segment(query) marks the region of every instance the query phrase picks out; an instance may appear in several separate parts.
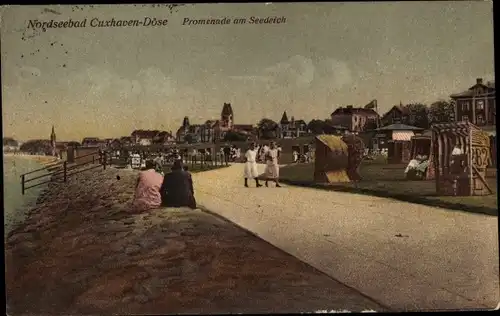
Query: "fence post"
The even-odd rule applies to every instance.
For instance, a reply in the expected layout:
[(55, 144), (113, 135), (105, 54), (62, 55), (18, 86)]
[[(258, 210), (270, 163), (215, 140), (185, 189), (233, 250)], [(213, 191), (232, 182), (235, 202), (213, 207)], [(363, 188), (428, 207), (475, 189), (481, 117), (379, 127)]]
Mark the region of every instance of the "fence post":
[(65, 160), (63, 164), (64, 181), (65, 182), (67, 182), (67, 163)]
[(22, 186), (22, 195), (26, 194), (25, 193), (25, 176), (24, 174), (21, 176), (22, 180), (21, 182)]
[(92, 163), (95, 164), (95, 155), (92, 155)]
[(104, 152), (103, 159), (103, 169), (106, 170), (107, 158), (107, 152)]

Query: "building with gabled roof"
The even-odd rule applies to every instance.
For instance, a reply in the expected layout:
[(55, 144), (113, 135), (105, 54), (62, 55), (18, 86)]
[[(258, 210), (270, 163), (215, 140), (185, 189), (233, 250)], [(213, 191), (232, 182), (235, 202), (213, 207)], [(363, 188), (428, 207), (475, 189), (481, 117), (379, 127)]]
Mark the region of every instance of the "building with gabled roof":
[(468, 121), (480, 127), (496, 126), (496, 107), (495, 86), (495, 82), (487, 82), (485, 85), (482, 78), (477, 78), (476, 83), (465, 91), (449, 95), (454, 100), (455, 120), (458, 121)]
[(332, 125), (338, 125), (342, 126), (347, 127), (350, 132), (362, 132), (366, 130), (377, 126), (380, 117), (376, 111), (372, 108), (360, 107), (354, 107), (351, 105), (344, 107), (340, 107), (333, 111), (330, 116)]
[(220, 119), (215, 120), (211, 119), (202, 124), (190, 124), (189, 120), (186, 116), (183, 121), (183, 125), (177, 130), (176, 137), (176, 142), (185, 142), (186, 137), (190, 136), (191, 141), (208, 143), (209, 142), (215, 142), (223, 140), (227, 132), (236, 132), (244, 134), (249, 134), (254, 132), (254, 126), (250, 124), (234, 124), (234, 115), (231, 103), (224, 102), (221, 113)]
[(292, 116), (289, 121), (286, 111), (284, 112), (281, 119), (278, 124), (279, 129), (278, 136), (280, 138), (295, 138), (303, 136), (307, 133), (307, 123), (301, 119), (297, 120)]

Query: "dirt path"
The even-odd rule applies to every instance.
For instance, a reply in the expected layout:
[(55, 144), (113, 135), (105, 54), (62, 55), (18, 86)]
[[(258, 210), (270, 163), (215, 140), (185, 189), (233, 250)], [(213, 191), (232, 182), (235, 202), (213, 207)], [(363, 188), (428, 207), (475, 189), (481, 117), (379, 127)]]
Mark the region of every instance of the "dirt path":
[(459, 212), (375, 197), (295, 187), (271, 188), (244, 188), (242, 176), (243, 165), (236, 164), (231, 167), (193, 175), (198, 203), (245, 228), (296, 257), (395, 310), (449, 309), (470, 308), (494, 308), (499, 300), (498, 234), (497, 217)]

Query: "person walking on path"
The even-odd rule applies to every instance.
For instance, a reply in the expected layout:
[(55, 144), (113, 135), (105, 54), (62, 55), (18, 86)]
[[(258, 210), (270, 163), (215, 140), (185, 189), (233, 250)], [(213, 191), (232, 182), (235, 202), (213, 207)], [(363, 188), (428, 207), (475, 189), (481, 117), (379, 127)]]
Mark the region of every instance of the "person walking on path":
[(249, 188), (248, 183), (248, 179), (255, 179), (256, 185), (256, 187), (260, 187), (262, 186), (259, 182), (258, 178), (257, 161), (256, 162), (257, 156), (257, 151), (255, 148), (255, 143), (251, 143), (249, 148), (245, 154), (244, 177), (244, 186)]
[(281, 187), (279, 183), (279, 165), (278, 161), (280, 154), (280, 152), (276, 146), (276, 142), (271, 142), (270, 148), (267, 151), (265, 155), (266, 159), (265, 177), (266, 177), (265, 185), (268, 187), (268, 181), (272, 180), (276, 183), (276, 187)]

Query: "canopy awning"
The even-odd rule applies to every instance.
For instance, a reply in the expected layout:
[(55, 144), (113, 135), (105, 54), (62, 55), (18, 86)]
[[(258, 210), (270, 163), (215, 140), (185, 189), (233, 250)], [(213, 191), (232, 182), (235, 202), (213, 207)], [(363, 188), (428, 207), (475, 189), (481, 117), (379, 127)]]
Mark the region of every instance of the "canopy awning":
[(411, 139), (414, 135), (414, 132), (412, 131), (393, 131), (392, 136), (392, 140), (399, 141), (411, 141)]

